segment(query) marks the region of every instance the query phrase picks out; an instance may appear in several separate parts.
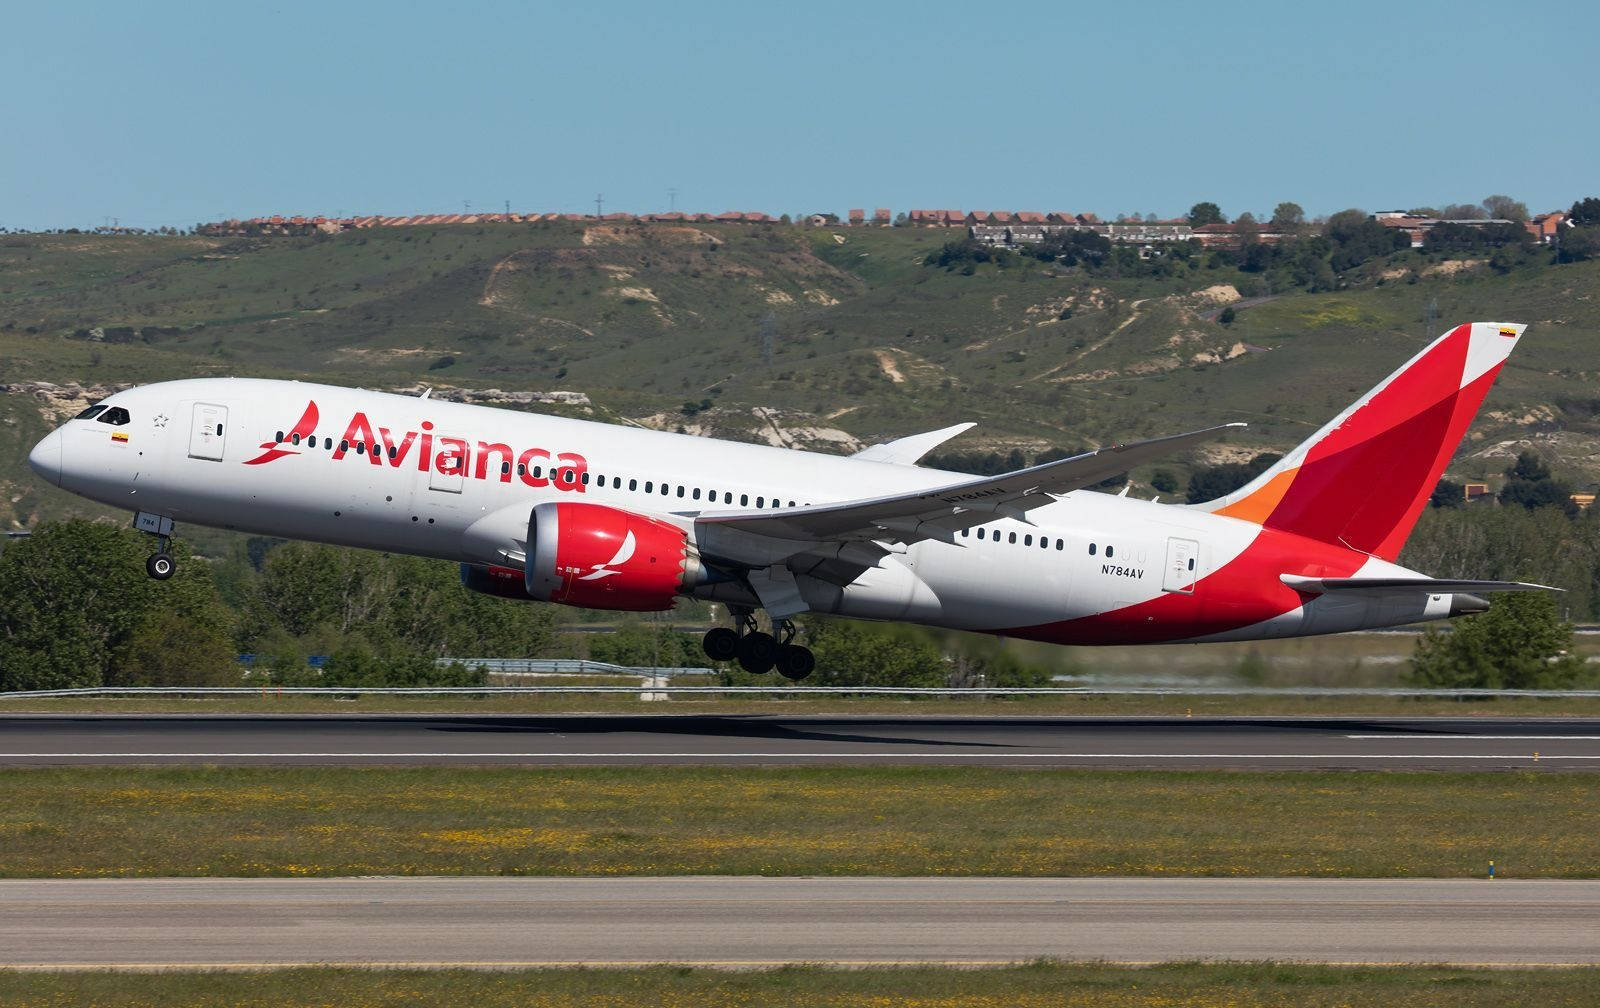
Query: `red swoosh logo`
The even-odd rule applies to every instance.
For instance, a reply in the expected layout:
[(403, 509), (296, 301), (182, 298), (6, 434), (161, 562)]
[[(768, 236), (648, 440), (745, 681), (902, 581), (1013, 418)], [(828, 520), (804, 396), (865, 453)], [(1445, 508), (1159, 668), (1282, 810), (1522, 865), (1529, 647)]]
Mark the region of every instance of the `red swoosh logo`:
[[(309, 436), (316, 428), (319, 417), (318, 409), (314, 400), (309, 402), (300, 418), (287, 436), (286, 440), (293, 440), (297, 434), (301, 439)], [(258, 465), (273, 461), (286, 456), (299, 454), (298, 450), (282, 448), (278, 442), (264, 442), (260, 447), (265, 450), (260, 456), (244, 462), (245, 465)]]

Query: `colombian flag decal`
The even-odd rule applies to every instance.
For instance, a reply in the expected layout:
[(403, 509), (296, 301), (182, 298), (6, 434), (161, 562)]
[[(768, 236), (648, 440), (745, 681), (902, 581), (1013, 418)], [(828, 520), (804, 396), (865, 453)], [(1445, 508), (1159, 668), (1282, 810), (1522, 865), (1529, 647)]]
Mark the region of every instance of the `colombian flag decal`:
[(111, 438), (112, 441), (118, 443), (127, 443), (129, 440), (129, 436), (126, 432), (117, 431), (112, 433)]

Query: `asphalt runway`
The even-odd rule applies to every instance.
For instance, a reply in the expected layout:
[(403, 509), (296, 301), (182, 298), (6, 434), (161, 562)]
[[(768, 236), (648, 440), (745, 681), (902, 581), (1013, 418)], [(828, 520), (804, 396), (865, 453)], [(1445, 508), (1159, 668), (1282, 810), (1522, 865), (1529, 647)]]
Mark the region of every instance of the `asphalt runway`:
[(774, 765), (861, 764), (1289, 769), (1600, 770), (1600, 719), (1416, 718), (1161, 718), (631, 715), (493, 716), (446, 715), (364, 716), (0, 715), (0, 765), (131, 765), (154, 764), (283, 765)]
[(748, 968), (790, 962), (975, 964), (1024, 961), (1041, 957), (1133, 963), (1194, 960), (1291, 960), (1345, 963), (1600, 964), (1600, 881), (1246, 879), (752, 878), (461, 878), (0, 880), (0, 967), (250, 967), (319, 963), (432, 966), (633, 965), (668, 962)]

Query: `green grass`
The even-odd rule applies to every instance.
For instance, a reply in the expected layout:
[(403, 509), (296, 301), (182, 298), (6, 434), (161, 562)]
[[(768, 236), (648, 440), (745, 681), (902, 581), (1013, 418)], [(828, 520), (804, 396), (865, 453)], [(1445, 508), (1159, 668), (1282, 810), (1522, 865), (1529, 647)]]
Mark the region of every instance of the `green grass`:
[(463, 715), (522, 714), (764, 715), (1020, 716), (1089, 717), (1109, 716), (1392, 717), (1600, 717), (1600, 698), (1505, 698), (1461, 700), (1399, 697), (1321, 697), (1089, 695), (997, 697), (787, 696), (676, 696), (664, 701), (642, 701), (634, 694), (554, 694), (459, 696), (286, 695), (270, 692), (232, 697), (148, 697), (0, 698), (0, 713), (97, 714), (459, 714)]
[(884, 1008), (1054, 1008), (1065, 1004), (1093, 1008), (1403, 1008), (1449, 1004), (1457, 1008), (1593, 1005), (1600, 969), (1490, 970), (1432, 966), (1373, 968), (1264, 964), (1178, 964), (1138, 968), (1040, 963), (1008, 968), (953, 969), (933, 967), (842, 969), (812, 966), (741, 972), (665, 967), (642, 969), (544, 969), (497, 972), (315, 968), (257, 972), (91, 973), (0, 973), (0, 1006), (65, 1008), (106, 1004), (192, 1008), (211, 1006), (440, 1006), (466, 1004), (523, 1008), (728, 1008), (755, 1005), (825, 1008), (872, 1005)]
[(1480, 877), (1491, 858), (1506, 877), (1600, 877), (1600, 816), (1590, 775), (1551, 772), (1486, 774), (1318, 772), (1005, 771), (972, 767), (638, 768), (314, 768), (85, 768), (0, 771), (0, 877), (467, 875), (846, 875)]

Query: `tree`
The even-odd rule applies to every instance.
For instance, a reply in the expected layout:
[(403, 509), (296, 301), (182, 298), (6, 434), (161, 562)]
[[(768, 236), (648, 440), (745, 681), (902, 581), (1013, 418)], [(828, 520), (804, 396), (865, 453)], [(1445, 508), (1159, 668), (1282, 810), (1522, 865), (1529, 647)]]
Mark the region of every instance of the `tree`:
[(1192, 474), (1186, 493), (1187, 503), (1194, 504), (1202, 503), (1222, 497), (1246, 485), (1282, 458), (1278, 453), (1260, 453), (1246, 463), (1225, 463), (1214, 466), (1197, 468)]
[(1217, 203), (1206, 201), (1197, 203), (1191, 208), (1188, 214), (1188, 222), (1194, 227), (1212, 224), (1225, 223), (1226, 219)]
[(153, 677), (173, 670), (173, 664), (159, 655), (167, 636), (187, 623), (209, 628), (179, 635), (172, 645), (198, 664), (182, 674), (208, 681), (225, 677), (233, 660), (228, 641), (235, 617), (217, 595), (207, 564), (191, 556), (185, 544), (175, 541), (170, 550), (178, 560), (176, 576), (165, 582), (150, 581), (142, 571), (150, 540), (132, 530), (81, 520), (40, 525), (30, 537), (8, 544), (0, 554), (0, 689), (45, 689), (95, 686), (132, 680), (162, 684)]
[(1150, 481), (1151, 487), (1161, 493), (1173, 493), (1177, 491), (1179, 486), (1176, 475), (1170, 470), (1163, 468), (1155, 470)]
[(1564, 229), (1560, 234), (1557, 256), (1558, 260), (1563, 263), (1579, 262), (1600, 256), (1600, 226), (1584, 226)]
[(937, 647), (911, 628), (882, 626), (847, 620), (808, 620), (809, 636), (818, 665), (811, 681), (826, 686), (882, 686), (937, 687), (945, 684), (946, 674), (945, 664)]
[(1582, 657), (1572, 654), (1572, 626), (1561, 619), (1552, 596), (1544, 592), (1519, 592), (1500, 595), (1487, 612), (1457, 620), (1449, 631), (1430, 626), (1416, 645), (1408, 678), (1414, 684), (1436, 688), (1542, 689), (1572, 688), (1592, 678)]
[(1218, 317), (1218, 322), (1224, 326), (1229, 326), (1235, 321), (1237, 312), (1234, 306), (1228, 305), (1222, 309)]
[(1501, 193), (1486, 197), (1482, 204), (1489, 218), (1519, 222), (1525, 222), (1529, 217), (1528, 209), (1525, 204)]
[(1275, 208), (1270, 223), (1274, 231), (1291, 232), (1296, 231), (1304, 225), (1305, 217), (1303, 208), (1297, 203), (1285, 201), (1279, 203)]
[(1438, 215), (1441, 219), (1450, 220), (1483, 220), (1488, 218), (1488, 214), (1481, 206), (1473, 204), (1450, 204), (1442, 208)]
[(1235, 232), (1242, 248), (1248, 249), (1259, 243), (1260, 227), (1253, 214), (1246, 212), (1239, 215), (1234, 222)]
[(1460, 508), (1464, 502), (1464, 486), (1447, 478), (1441, 478), (1436, 485), (1430, 496), (1429, 505), (1433, 508)]
[(1600, 197), (1587, 197), (1574, 202), (1569, 212), (1569, 220), (1574, 226), (1582, 227), (1600, 225)]
[(1570, 500), (1570, 490), (1565, 484), (1555, 480), (1548, 465), (1532, 450), (1524, 450), (1505, 474), (1507, 479), (1499, 495), (1501, 505), (1519, 504), (1529, 510), (1548, 507), (1558, 508), (1570, 515), (1577, 514), (1577, 506)]

